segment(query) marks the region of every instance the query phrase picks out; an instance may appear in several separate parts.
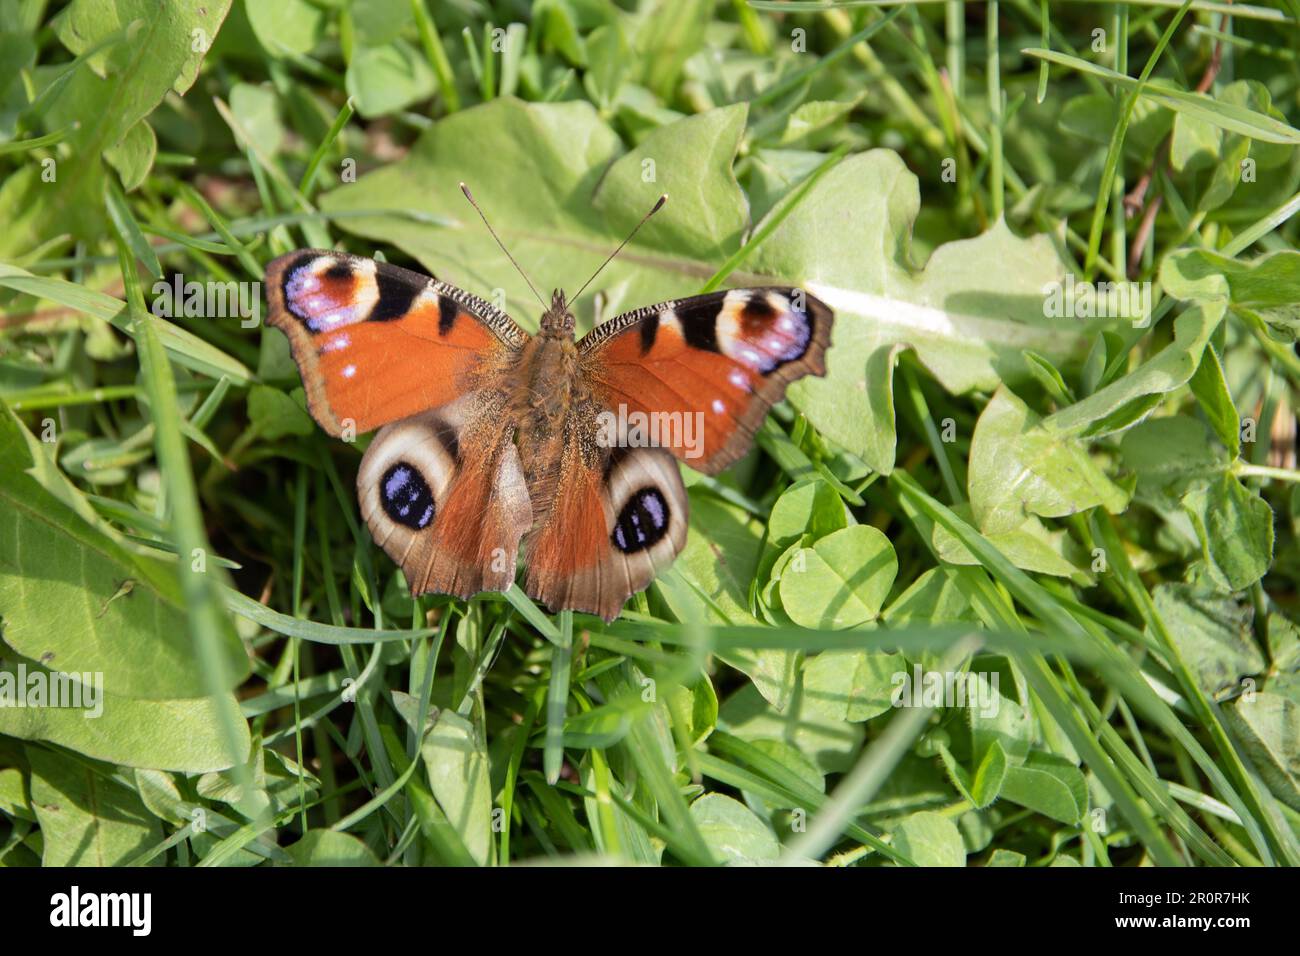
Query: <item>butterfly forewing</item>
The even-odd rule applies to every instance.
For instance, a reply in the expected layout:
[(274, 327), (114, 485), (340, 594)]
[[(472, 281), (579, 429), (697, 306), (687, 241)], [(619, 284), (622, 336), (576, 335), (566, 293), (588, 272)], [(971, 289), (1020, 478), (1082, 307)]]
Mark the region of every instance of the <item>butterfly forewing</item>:
[(800, 288), (772, 287), (733, 290), (703, 295), (640, 309), (616, 318), (590, 332), (580, 343), (583, 372), (599, 400), (620, 419), (649, 430), (652, 443), (665, 447), (691, 467), (708, 474), (716, 473), (745, 454), (768, 409), (783, 397), (788, 384), (806, 374), (825, 374), (824, 353), (830, 342), (833, 314), (824, 304)]
[(511, 357), (528, 336), (506, 314), (450, 285), (397, 266), (339, 252), (302, 250), (272, 260), (267, 269), (269, 323), (285, 332), (302, 376), (312, 416), (331, 435), (356, 434), (447, 404), (501, 376)]

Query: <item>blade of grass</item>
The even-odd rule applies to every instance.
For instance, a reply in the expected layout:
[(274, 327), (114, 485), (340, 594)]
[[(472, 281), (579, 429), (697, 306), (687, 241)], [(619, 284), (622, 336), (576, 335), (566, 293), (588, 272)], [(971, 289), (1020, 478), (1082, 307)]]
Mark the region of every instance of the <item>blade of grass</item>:
[(899, 6), (884, 16), (855, 33), (809, 66), (791, 73), (761, 92), (749, 102), (751, 108), (770, 104), (779, 100), (851, 52), (854, 47), (870, 38), (883, 29), (902, 13), (903, 8)]
[[(89, 316), (107, 322), (126, 334), (131, 334), (134, 325), (122, 300), (62, 279), (36, 275), (12, 264), (0, 262), (0, 285), (53, 301)], [(184, 329), (159, 317), (151, 316), (150, 327), (168, 353), (181, 365), (193, 371), (218, 379), (224, 375), (238, 384), (248, 384), (256, 379), (254, 374), (242, 363)]]
[(820, 178), (846, 155), (849, 149), (848, 145), (841, 145), (831, 152), (778, 208), (767, 220), (706, 282), (698, 291), (702, 294), (716, 290), (781, 223), (800, 203)]
[[(1090, 227), (1084, 270), (1089, 277), (1093, 274), (1100, 247), (1101, 235), (1124, 140), (1138, 97), (1183, 18), (1194, 0), (1184, 0), (1178, 11), (1167, 26), (1150, 55), (1137, 81), (1131, 83), (1129, 96), (1124, 101), (1118, 122), (1113, 130), (1104, 165)], [(1039, 55), (1058, 63), (1075, 59), (1052, 51), (1040, 51), (1026, 50), (1028, 55)], [(1105, 71), (1119, 77), (1114, 71)]]
[(80, 126), (80, 122), (74, 122), (62, 128), (42, 136), (20, 140), (14, 140), (0, 145), (0, 156), (27, 151), (59, 143), (77, 130)]
[(317, 171), (325, 156), (355, 112), (352, 100), (349, 96), (336, 116), (325, 136), (317, 146), (299, 182), (298, 190), (305, 196), (310, 194)]
[(170, 530), (183, 558), (177, 564), (189, 629), (234, 777), (239, 786), (249, 790), (251, 783), (238, 725), (242, 719), (230, 690), (241, 679), (230, 663), (236, 654), (241, 660), (245, 654), (220, 600), (219, 570), (208, 570), (207, 556), (211, 553), (181, 427), (173, 372), (153, 322), (158, 320), (144, 308), (143, 294), (126, 238), (118, 236), (119, 263), (125, 286), (132, 333), (138, 348), (142, 377), (155, 426), (155, 451), (170, 510)]
[(558, 616), (558, 639), (554, 641), (551, 651), (551, 666), (546, 711), (546, 728), (543, 764), (547, 783), (553, 785), (558, 781), (563, 761), (564, 737), (564, 723), (566, 714), (569, 688), (572, 646), (573, 612), (565, 609)]
[[(1031, 610), (1049, 631), (1095, 647), (1115, 665), (1106, 672), (1108, 679), (1118, 684), (1136, 706), (1188, 751), (1222, 796), (1245, 819), (1250, 816), (1246, 806), (1220, 768), (1169, 709), (1142, 680), (1133, 680), (1130, 661), (1111, 645), (1097, 645), (1090, 634), (1028, 576), (1010, 562), (978, 532), (924, 492), (911, 477), (896, 471), (890, 480), (906, 500), (953, 533), (1010, 594)], [(1152, 833), (1131, 797), (1128, 781), (1120, 777), (1098, 749), (1089, 727), (1083, 735), (1072, 741), (1114, 797), (1131, 805), (1126, 815), (1134, 826), (1147, 832), (1144, 842), (1162, 856), (1173, 856), (1163, 835)], [(1068, 731), (1077, 712), (1061, 700), (1045, 663), (1037, 667), (1042, 654), (1022, 654), (1020, 659), (1028, 677), (1034, 676), (1040, 694), (1046, 693), (1045, 702), (1055, 708), (1053, 716)], [(1132, 780), (1141, 784), (1148, 799), (1158, 800), (1168, 792), (1140, 774)], [(1183, 823), (1182, 816), (1169, 821)]]

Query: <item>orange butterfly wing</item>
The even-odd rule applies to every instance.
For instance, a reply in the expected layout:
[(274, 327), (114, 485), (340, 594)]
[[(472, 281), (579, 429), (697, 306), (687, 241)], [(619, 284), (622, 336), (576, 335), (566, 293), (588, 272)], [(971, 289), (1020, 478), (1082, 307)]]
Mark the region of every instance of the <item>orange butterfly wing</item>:
[(565, 608), (589, 612), (613, 621), (630, 595), (647, 587), (656, 574), (667, 568), (686, 545), (689, 505), (676, 460), (662, 448), (614, 448), (584, 457), (578, 441), (569, 445), (555, 488), (549, 512), (527, 539), (526, 593), (554, 611)]
[(271, 261), (266, 276), (270, 308), (267, 322), (285, 333), (302, 376), (311, 413), (324, 430), (338, 438), (350, 422), (354, 433), (365, 433), (386, 424), (448, 404), (486, 384), (506, 366), (509, 357), (526, 342), (527, 336), (506, 314), (464, 291), (407, 269), (339, 252), (302, 249)]
[(801, 290), (783, 287), (722, 292), (657, 305), (620, 316), (597, 328), (579, 343), (579, 383), (602, 409), (599, 425), (579, 414), (570, 427), (549, 506), (527, 539), (527, 593), (552, 609), (571, 608), (614, 619), (629, 595), (642, 589), (685, 548), (689, 503), (674, 456), (699, 471), (715, 473), (746, 453), (767, 410), (784, 395), (787, 384), (806, 374), (824, 374), (824, 354), (830, 340), (832, 314), (824, 304)]
[(825, 374), (824, 352), (829, 345), (833, 316), (827, 305), (799, 288), (773, 287), (731, 290), (672, 301), (626, 313), (593, 330), (579, 342), (583, 372), (597, 398), (620, 422), (651, 427), (650, 443), (665, 447), (686, 464), (706, 474), (715, 474), (744, 455), (770, 406), (781, 400), (789, 383), (805, 374)]

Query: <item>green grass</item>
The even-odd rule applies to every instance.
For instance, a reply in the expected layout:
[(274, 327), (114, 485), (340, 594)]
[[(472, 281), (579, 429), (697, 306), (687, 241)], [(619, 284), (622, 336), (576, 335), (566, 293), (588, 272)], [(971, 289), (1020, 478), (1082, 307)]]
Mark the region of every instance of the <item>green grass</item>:
[[(0, 862), (9, 865), (489, 865), (570, 860), (685, 865), (818, 861), (833, 866), (1250, 866), (1300, 863), (1300, 552), (1295, 430), (1300, 287), (1300, 81), (1295, 3), (671, 3), (477, 3), (182, 0), (158, 17), (158, 0), (0, 0), (0, 703), (17, 672), (102, 675), (102, 717), (71, 708), (0, 707)], [(531, 295), (459, 195), (464, 180), (534, 281), (575, 289), (664, 191), (671, 200), (577, 303), (579, 327), (653, 301), (759, 281), (804, 284), (837, 311), (827, 377), (799, 383), (759, 430), (754, 453), (715, 479), (686, 472), (693, 514), (688, 548), (614, 623), (540, 608), (518, 588), (465, 601), (407, 595), (404, 580), (359, 521), (353, 478), (365, 442), (332, 441), (312, 423), (283, 335), (262, 324), (264, 263), (298, 247), (337, 247), (422, 269), (504, 305), (527, 328), (539, 318)], [(227, 284), (262, 304), (162, 308), (174, 278)], [(1128, 278), (1145, 298), (1090, 312), (1078, 296)], [(963, 697), (904, 693), (899, 674), (944, 677)]]

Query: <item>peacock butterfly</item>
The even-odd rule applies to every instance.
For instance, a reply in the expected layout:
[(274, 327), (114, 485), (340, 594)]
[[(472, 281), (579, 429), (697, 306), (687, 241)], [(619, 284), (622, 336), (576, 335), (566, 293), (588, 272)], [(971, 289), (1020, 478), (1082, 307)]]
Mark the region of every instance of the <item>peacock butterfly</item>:
[[(686, 544), (688, 504), (677, 461), (714, 475), (744, 455), (769, 408), (782, 398), (789, 383), (807, 374), (823, 375), (833, 316), (824, 304), (799, 288), (779, 287), (732, 289), (661, 303), (616, 316), (575, 341), (575, 319), (563, 292), (555, 291), (533, 336), (492, 304), (445, 282), (383, 262), (334, 251), (300, 250), (276, 258), (267, 268), (268, 322), (285, 333), (302, 377), (312, 417), (332, 436), (380, 429), (362, 458), (356, 482), (361, 511), (375, 541), (402, 569), (413, 595), (435, 591), (464, 597), (513, 585), (520, 542), (527, 535), (525, 592), (554, 610), (573, 609), (615, 619), (627, 599), (672, 562)], [(663, 196), (642, 223), (665, 203)]]

